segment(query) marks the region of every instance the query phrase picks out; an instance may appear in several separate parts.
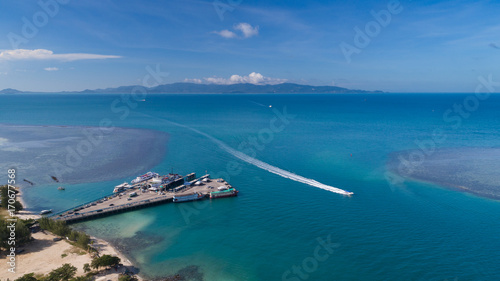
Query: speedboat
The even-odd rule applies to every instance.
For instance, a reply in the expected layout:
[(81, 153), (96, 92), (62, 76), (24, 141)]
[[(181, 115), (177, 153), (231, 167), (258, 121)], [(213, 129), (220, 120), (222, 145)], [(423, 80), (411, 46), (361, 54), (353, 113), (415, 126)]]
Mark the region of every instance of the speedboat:
[(40, 215), (43, 215), (48, 214), (52, 212), (52, 209), (48, 210), (42, 210), (40, 213)]

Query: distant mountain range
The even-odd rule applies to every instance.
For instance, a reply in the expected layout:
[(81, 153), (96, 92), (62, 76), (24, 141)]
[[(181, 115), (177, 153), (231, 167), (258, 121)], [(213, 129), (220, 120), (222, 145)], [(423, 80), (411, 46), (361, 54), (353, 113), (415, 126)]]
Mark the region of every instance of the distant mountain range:
[(12, 94), (21, 93), (23, 92), (14, 89), (8, 88), (6, 89), (4, 89), (0, 91), (0, 94)]
[[(383, 93), (380, 91), (374, 91), (356, 90), (333, 86), (317, 86), (303, 85), (291, 83), (285, 83), (273, 85), (258, 85), (246, 83), (226, 85), (210, 84), (182, 83), (172, 83), (149, 88), (146, 88), (148, 93)], [(122, 87), (91, 90), (64, 92), (59, 93), (132, 93), (137, 86), (120, 86)], [(5, 89), (0, 91), (0, 93), (6, 94), (29, 93), (12, 89)]]

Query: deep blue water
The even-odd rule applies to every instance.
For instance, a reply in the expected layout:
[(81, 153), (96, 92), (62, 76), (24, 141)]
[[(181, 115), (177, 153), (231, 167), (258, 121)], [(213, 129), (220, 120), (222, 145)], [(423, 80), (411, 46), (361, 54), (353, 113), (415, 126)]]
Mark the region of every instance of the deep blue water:
[[(0, 95), (0, 123), (34, 125), (98, 126), (101, 120), (108, 118), (114, 126), (159, 130), (169, 134), (165, 158), (153, 170), (161, 173), (174, 172), (185, 174), (193, 171), (200, 175), (207, 171), (214, 175), (229, 175), (228, 181), (240, 190), (239, 197), (204, 202), (164, 205), (75, 225), (94, 235), (109, 240), (126, 251), (146, 276), (165, 276), (191, 265), (197, 266), (205, 280), (325, 280), (495, 280), (500, 278), (500, 258), (496, 252), (500, 247), (500, 202), (449, 189), (429, 182), (421, 182), (406, 178), (403, 184), (392, 185), (386, 180), (388, 156), (397, 151), (418, 150), (416, 141), (431, 140), (434, 129), (441, 129), (446, 140), (434, 144), (439, 148), (492, 148), (500, 145), (499, 120), (500, 96), (491, 96), (459, 123), (456, 119), (444, 119), (442, 115), (456, 103), (461, 104), (468, 95), (454, 94), (269, 95), (149, 95), (125, 116), (125, 109), (111, 106), (121, 95)], [(25, 188), (27, 203), (39, 209), (49, 207), (62, 210), (80, 202), (92, 200), (124, 180), (131, 180), (135, 175), (106, 182), (67, 185), (65, 193), (54, 192), (55, 184)], [(351, 198), (284, 178), (239, 160), (205, 137), (188, 128), (199, 130), (235, 148), (249, 148), (253, 138), (258, 140), (252, 150), (256, 158), (277, 167), (328, 185), (355, 192)], [(295, 117), (279, 131), (269, 135), (270, 121), (285, 109)], [(321, 251), (321, 262), (314, 258), (319, 239), (329, 240), (337, 246), (331, 252)], [(477, 178), (490, 182), (493, 175), (484, 174)]]

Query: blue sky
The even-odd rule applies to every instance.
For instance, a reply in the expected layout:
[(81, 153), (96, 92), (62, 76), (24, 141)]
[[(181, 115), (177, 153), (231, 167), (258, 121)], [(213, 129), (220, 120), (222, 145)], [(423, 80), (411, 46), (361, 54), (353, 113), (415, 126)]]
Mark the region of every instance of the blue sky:
[[(500, 50), (500, 3), (492, 1), (262, 1), (236, 0), (194, 1), (104, 1), (40, 0), (51, 8), (46, 10), (34, 1), (0, 1), (3, 10), (0, 19), (0, 89), (9, 88), (31, 91), (81, 90), (141, 84), (148, 72), (146, 66), (156, 70), (157, 66), (169, 76), (162, 76), (161, 84), (188, 81), (200, 83), (280, 83), (284, 81), (315, 85), (334, 85), (348, 88), (397, 92), (473, 92), (478, 82), (478, 76), (492, 75), (494, 81), (500, 80), (499, 66)], [(368, 44), (355, 44), (356, 26), (369, 38)], [(390, 21), (377, 22), (371, 11), (390, 16)], [(345, 55), (340, 46), (349, 46), (357, 50), (349, 56)]]

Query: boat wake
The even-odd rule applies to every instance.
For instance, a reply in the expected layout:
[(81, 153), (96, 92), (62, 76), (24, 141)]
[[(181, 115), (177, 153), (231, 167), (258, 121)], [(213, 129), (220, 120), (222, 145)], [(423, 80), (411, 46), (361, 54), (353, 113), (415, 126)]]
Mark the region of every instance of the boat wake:
[(163, 118), (158, 118), (168, 122), (174, 125), (185, 128), (203, 136), (209, 139), (216, 144), (222, 149), (237, 158), (243, 161), (253, 165), (262, 169), (280, 176), (286, 178), (332, 192), (344, 195), (351, 195), (354, 193), (324, 184), (312, 179), (307, 178), (282, 169), (269, 164), (249, 156), (229, 146), (223, 142), (203, 132), (185, 125), (174, 122)]

